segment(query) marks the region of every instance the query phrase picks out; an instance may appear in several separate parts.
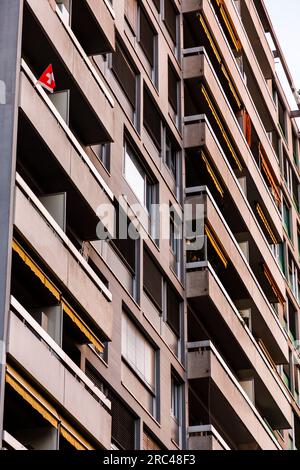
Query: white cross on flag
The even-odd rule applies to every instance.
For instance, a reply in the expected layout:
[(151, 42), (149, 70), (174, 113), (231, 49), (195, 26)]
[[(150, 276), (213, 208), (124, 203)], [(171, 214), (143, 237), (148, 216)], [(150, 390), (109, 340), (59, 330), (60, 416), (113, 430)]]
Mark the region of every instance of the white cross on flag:
[(53, 72), (52, 64), (50, 64), (46, 69), (38, 80), (38, 83), (50, 92), (53, 93), (54, 89), (55, 89), (56, 85)]

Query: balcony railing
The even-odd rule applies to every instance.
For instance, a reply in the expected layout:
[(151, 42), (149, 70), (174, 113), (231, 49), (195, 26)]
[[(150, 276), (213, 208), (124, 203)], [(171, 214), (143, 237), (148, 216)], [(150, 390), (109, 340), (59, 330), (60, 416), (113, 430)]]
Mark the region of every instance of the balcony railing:
[[(224, 450), (231, 450), (229, 446), (226, 442), (221, 436), (218, 432), (213, 425), (209, 424), (208, 425), (190, 426), (188, 429), (189, 449), (195, 449), (194, 445), (190, 446), (191, 442), (191, 437), (196, 444), (196, 447), (205, 450), (211, 450), (204, 448), (207, 440), (207, 436), (212, 436)], [(202, 445), (201, 441), (204, 441)]]

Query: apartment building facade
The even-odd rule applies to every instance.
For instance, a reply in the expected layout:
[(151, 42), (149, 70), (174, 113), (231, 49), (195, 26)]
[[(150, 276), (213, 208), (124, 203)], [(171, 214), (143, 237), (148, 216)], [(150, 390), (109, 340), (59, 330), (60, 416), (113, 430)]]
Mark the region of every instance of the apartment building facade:
[[(262, 0), (0, 0), (0, 147), (1, 151), (0, 198), (0, 271), (1, 325), (0, 427), (3, 449), (129, 449), (277, 450), (300, 449), (300, 351), (299, 347), (300, 267), (299, 130), (294, 119), (300, 112), (291, 108), (276, 74), (276, 61), (282, 65), (300, 110), (299, 97)], [(57, 85), (52, 95), (37, 80), (51, 63)]]

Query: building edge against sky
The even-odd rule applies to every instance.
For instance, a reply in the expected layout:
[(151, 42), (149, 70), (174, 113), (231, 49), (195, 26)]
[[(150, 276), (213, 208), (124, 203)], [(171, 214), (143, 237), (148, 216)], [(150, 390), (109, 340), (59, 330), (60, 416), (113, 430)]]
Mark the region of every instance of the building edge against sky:
[[(1, 343), (0, 396), (0, 433), (3, 449), (123, 449), (290, 450), (300, 448), (300, 356), (299, 351), (300, 277), (300, 193), (299, 130), (295, 122), (300, 113), (299, 96), (262, 0), (0, 0), (0, 216), (0, 339)], [(56, 86), (53, 95), (36, 82), (50, 63), (53, 67)], [(294, 100), (292, 108), (275, 73), (280, 60)], [(198, 208), (201, 215), (201, 229), (183, 239), (182, 225), (196, 227)], [(115, 237), (124, 227), (132, 237)]]

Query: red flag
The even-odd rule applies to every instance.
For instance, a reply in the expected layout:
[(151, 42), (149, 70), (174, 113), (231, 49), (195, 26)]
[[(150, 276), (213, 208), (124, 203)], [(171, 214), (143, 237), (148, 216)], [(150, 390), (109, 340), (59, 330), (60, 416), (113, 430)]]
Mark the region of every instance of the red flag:
[(38, 83), (50, 92), (53, 93), (54, 89), (55, 89), (56, 85), (53, 72), (52, 64), (50, 64), (46, 69), (38, 80)]

